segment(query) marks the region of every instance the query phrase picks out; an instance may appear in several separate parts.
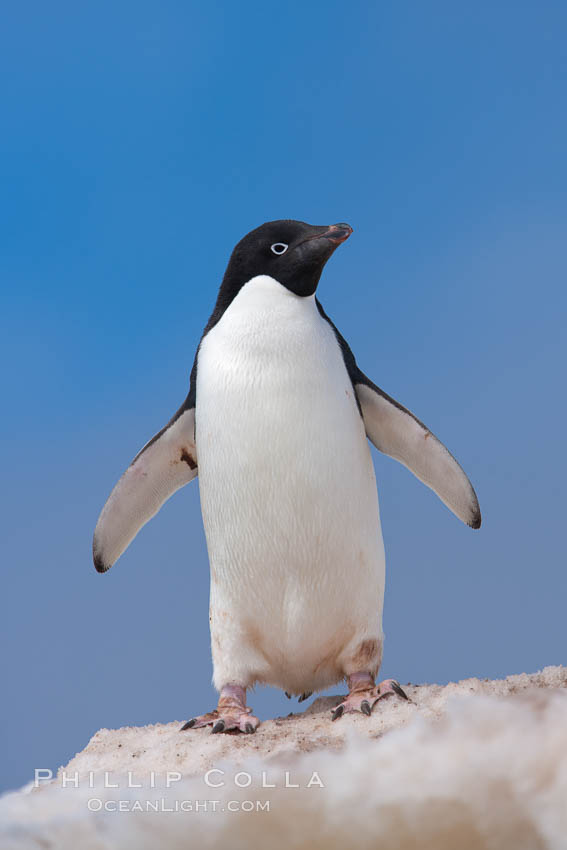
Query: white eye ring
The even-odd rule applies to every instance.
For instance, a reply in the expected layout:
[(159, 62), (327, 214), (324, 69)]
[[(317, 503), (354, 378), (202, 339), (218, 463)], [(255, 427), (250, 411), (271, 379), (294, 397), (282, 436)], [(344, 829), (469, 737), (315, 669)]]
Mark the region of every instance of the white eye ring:
[(279, 242), (271, 245), (271, 251), (277, 255), (281, 255), (285, 253), (289, 246), (285, 243)]

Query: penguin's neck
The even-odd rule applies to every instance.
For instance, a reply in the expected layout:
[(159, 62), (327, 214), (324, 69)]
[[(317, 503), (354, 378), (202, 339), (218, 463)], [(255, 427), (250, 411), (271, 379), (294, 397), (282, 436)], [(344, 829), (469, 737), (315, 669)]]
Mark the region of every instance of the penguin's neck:
[(274, 278), (267, 275), (258, 275), (245, 284), (231, 303), (226, 312), (234, 314), (244, 312), (248, 318), (252, 318), (254, 313), (261, 313), (288, 312), (295, 315), (299, 312), (317, 314), (315, 294), (303, 297), (297, 295), (288, 289)]
[(313, 333), (315, 329), (321, 330), (322, 321), (318, 311), (314, 295), (303, 297), (296, 295), (270, 276), (260, 275), (250, 280), (239, 292), (210, 334), (218, 340), (231, 341), (236, 344), (238, 348), (243, 347), (256, 357), (268, 350), (273, 357), (278, 351), (288, 352), (298, 344), (305, 343), (305, 337)]

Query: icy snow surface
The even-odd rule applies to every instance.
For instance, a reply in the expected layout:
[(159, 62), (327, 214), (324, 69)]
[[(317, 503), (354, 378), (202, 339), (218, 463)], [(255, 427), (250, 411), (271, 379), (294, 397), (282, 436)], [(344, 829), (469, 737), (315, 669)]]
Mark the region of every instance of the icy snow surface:
[(264, 722), (254, 736), (212, 735), (206, 729), (179, 731), (182, 719), (170, 724), (100, 731), (51, 782), (5, 795), (0, 800), (0, 847), (4, 850), (31, 848), (98, 850), (110, 848), (255, 848), (385, 848), (430, 848), (434, 850), (480, 848), (567, 848), (567, 667), (547, 667), (540, 673), (515, 675), (499, 681), (466, 680), (444, 686), (433, 685), (407, 686), (411, 704), (392, 697), (377, 703), (371, 718), (347, 715), (332, 724), (329, 710), (340, 698), (319, 698), (303, 713)]

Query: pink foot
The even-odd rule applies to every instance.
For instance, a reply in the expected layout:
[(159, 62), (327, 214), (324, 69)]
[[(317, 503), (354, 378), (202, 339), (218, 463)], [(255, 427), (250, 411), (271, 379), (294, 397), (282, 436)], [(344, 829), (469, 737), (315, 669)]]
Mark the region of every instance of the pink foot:
[(197, 728), (212, 725), (212, 733), (238, 731), (250, 734), (255, 732), (260, 723), (259, 719), (252, 714), (252, 708), (246, 705), (246, 689), (237, 685), (227, 685), (222, 688), (218, 703), (217, 709), (191, 719), (181, 727), (181, 732), (191, 728)]
[(355, 673), (348, 677), (349, 694), (345, 700), (332, 710), (332, 721), (338, 719), (345, 713), (353, 713), (360, 712), (370, 717), (373, 708), (377, 701), (389, 695), (394, 694), (408, 701), (407, 696), (397, 681), (389, 679), (375, 686), (373, 676), (367, 673)]

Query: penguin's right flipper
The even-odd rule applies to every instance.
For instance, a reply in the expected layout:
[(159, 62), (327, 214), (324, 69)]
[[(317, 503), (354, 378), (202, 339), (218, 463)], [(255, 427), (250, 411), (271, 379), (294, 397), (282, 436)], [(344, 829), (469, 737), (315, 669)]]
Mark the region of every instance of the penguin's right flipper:
[(168, 424), (145, 445), (132, 462), (113, 489), (98, 519), (93, 538), (93, 561), (98, 572), (105, 572), (114, 564), (143, 526), (156, 514), (167, 499), (180, 488), (197, 476), (197, 457), (195, 443), (195, 408), (183, 405)]

